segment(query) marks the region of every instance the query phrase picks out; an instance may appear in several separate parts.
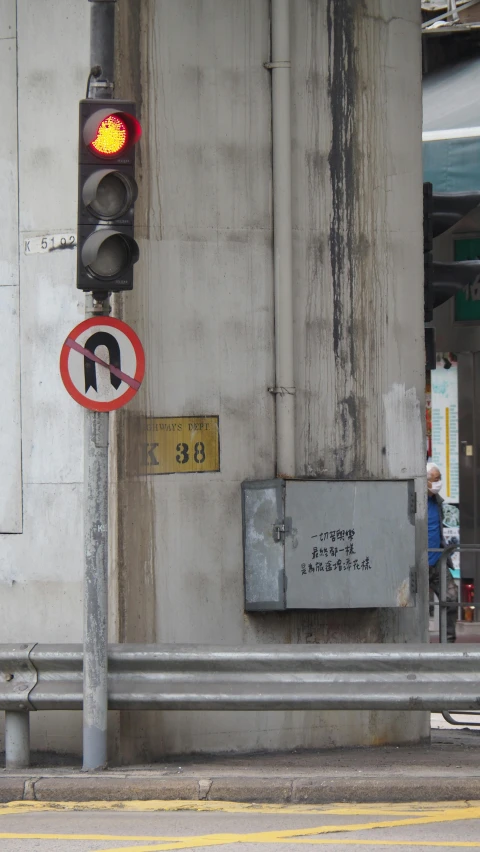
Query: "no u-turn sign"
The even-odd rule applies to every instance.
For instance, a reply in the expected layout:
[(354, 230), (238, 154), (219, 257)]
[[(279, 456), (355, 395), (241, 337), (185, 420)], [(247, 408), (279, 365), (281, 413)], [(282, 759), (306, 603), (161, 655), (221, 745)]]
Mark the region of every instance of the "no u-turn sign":
[(127, 324), (115, 318), (100, 316), (85, 320), (74, 328), (63, 344), (60, 359), (60, 372), (65, 387), (74, 400), (84, 407), (96, 411), (111, 411), (121, 407), (131, 400), (138, 390), (144, 377), (145, 365), (145, 357), (142, 345), (137, 335)]

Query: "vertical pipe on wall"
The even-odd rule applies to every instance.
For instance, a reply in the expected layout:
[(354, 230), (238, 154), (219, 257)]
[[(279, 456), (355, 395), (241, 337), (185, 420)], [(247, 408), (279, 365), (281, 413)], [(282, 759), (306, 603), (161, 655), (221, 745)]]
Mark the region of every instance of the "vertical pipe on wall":
[(290, 47), (289, 0), (271, 0), (272, 28), (272, 61), (268, 65), (272, 73), (272, 126), (273, 172), (274, 244), (275, 330), (276, 385), (277, 475), (290, 477), (295, 475), (295, 406), (293, 330), (292, 229), (291, 174), (290, 74)]

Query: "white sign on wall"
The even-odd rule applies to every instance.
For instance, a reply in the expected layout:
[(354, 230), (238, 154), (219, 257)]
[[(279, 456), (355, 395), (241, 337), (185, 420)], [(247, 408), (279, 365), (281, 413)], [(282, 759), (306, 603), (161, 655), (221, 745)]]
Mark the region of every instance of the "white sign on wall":
[(70, 249), (74, 249), (77, 245), (76, 234), (70, 232), (59, 234), (47, 234), (36, 237), (31, 237), (24, 240), (24, 251), (25, 255), (37, 254), (39, 253), (44, 254), (59, 250)]
[(431, 372), (432, 418), (432, 461), (437, 464), (442, 474), (442, 486), (441, 495), (447, 503), (459, 503), (459, 466), (458, 443), (458, 376), (456, 363), (452, 363), (449, 369), (445, 369), (441, 362), (437, 362), (437, 368)]

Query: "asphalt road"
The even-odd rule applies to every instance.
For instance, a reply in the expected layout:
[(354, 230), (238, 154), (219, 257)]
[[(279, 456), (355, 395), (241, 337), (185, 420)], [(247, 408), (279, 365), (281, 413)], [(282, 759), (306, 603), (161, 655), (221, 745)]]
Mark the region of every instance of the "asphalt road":
[(277, 852), (281, 850), (318, 851), (319, 847), (362, 851), (369, 847), (420, 852), (433, 849), (480, 848), (480, 802), (357, 805), (301, 806), (255, 805), (213, 802), (134, 802), (116, 803), (102, 802), (85, 804), (25, 802), (0, 805), (0, 840), (2, 852), (121, 852), (155, 852), (159, 850), (177, 850), (218, 849), (224, 852), (238, 852), (244, 848), (252, 852)]

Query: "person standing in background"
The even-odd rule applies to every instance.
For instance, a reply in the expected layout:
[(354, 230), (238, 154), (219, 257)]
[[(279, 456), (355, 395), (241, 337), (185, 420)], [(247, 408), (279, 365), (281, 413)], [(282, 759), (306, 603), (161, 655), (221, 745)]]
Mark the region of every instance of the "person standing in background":
[[(440, 580), (439, 561), (442, 554), (434, 551), (445, 547), (443, 532), (442, 498), (439, 493), (441, 489), (442, 481), (441, 473), (437, 465), (428, 462), (427, 467), (428, 506), (428, 543), (429, 587), (440, 600)], [(456, 626), (458, 606), (458, 590), (451, 572), (452, 564), (450, 559), (447, 559), (447, 589), (446, 600), (455, 604), (447, 608), (447, 642), (452, 643), (456, 641)]]

